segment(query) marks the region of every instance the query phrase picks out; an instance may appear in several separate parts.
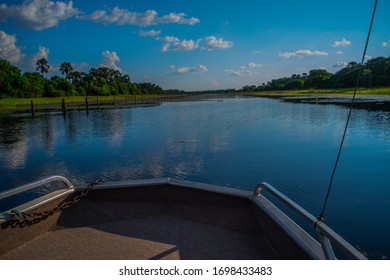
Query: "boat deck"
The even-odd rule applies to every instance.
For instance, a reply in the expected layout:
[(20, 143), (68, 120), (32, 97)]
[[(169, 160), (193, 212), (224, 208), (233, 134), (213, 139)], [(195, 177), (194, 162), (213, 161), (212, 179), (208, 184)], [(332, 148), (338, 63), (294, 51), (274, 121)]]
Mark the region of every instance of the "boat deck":
[(178, 217), (166, 215), (157, 216), (112, 222), (90, 226), (50, 231), (15, 249), (2, 256), (5, 259), (96, 259), (100, 260), (107, 259), (148, 259), (152, 260), (165, 259), (274, 259), (280, 258), (268, 243), (265, 238), (231, 229), (191, 221)]
[[(92, 192), (84, 199), (61, 212), (55, 225), (49, 230), (1, 255), (0, 259), (281, 259), (278, 254), (263, 235), (261, 230), (248, 203), (237, 198), (226, 198), (220, 199), (220, 195), (210, 198), (213, 194), (203, 195), (201, 199), (196, 199), (197, 192), (190, 193), (189, 201), (158, 201), (154, 199), (139, 202), (134, 191), (129, 195), (121, 191), (100, 191)], [(156, 198), (162, 194), (155, 194)]]
[[(195, 260), (234, 259), (311, 259), (314, 255), (308, 255), (277, 222), (259, 208), (257, 204), (248, 199), (252, 192), (195, 184), (189, 187), (159, 184), (125, 187), (119, 182), (106, 187), (93, 189), (79, 201), (75, 202), (79, 192), (58, 198), (32, 211), (26, 220), (17, 217), (0, 225), (0, 259), (108, 259), (112, 260), (123, 259), (190, 259)], [(318, 245), (299, 228), (281, 214), (280, 223), (301, 240), (306, 240), (319, 256)], [(72, 206), (57, 211), (59, 206), (68, 203)], [(264, 208), (275, 209), (272, 205), (265, 203)]]

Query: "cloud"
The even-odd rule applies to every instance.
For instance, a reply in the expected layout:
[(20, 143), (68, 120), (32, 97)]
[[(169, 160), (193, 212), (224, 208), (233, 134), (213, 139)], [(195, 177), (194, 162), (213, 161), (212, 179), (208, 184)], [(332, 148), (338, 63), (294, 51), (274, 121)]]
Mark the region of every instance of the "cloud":
[(57, 1), (55, 2), (47, 0), (30, 0), (32, 1), (25, 0), (21, 5), (14, 5), (0, 4), (0, 21), (5, 22), (11, 19), (19, 26), (39, 31), (48, 28), (54, 27), (58, 25), (59, 21), (76, 16), (79, 12), (79, 10), (73, 7), (73, 1), (65, 2)]
[[(187, 50), (188, 51), (197, 49), (202, 41), (204, 41), (203, 39), (191, 40), (185, 40), (187, 39), (181, 40), (174, 36), (166, 36), (162, 38), (158, 38), (155, 40), (159, 40), (166, 41), (162, 48), (163, 53), (164, 52), (172, 50), (175, 51)], [(217, 49), (224, 49), (232, 47), (233, 43), (229, 41), (224, 41), (222, 38), (218, 39), (214, 36), (209, 36), (205, 38), (206, 43), (201, 45), (206, 45), (201, 47), (202, 50), (209, 50), (209, 51)]]
[(348, 62), (338, 62), (334, 64), (330, 67), (335, 68), (343, 68), (347, 66), (348, 66)]
[(39, 51), (35, 54), (34, 59), (35, 57), (35, 61), (36, 61), (43, 58), (47, 60), (48, 60), (49, 55), (50, 51), (51, 50), (47, 48), (42, 46), (39, 46)]
[(210, 36), (206, 37), (206, 47), (201, 48), (203, 49), (211, 51), (217, 49), (225, 49), (233, 47), (233, 42), (229, 41), (224, 41), (223, 38), (221, 38), (219, 39), (214, 36)]
[(331, 46), (336, 47), (341, 47), (351, 45), (351, 41), (349, 41), (344, 38), (340, 41), (335, 41), (333, 45)]
[[(49, 62), (49, 59), (50, 49), (43, 46), (39, 46), (38, 52), (31, 56), (30, 55), (30, 59), (28, 61), (28, 66), (34, 69), (36, 69), (36, 62), (40, 59), (44, 58), (45, 60)], [(59, 68), (55, 66), (48, 63), (49, 67), (49, 72), (55, 72), (59, 70)]]
[(248, 69), (244, 66), (242, 66), (237, 70), (229, 69), (225, 69), (224, 72), (229, 74), (233, 76), (251, 76), (257, 73), (253, 71)]
[(336, 54), (339, 55), (343, 55), (344, 53), (345, 52), (338, 50), (340, 51), (336, 51)]
[(0, 30), (0, 58), (6, 59), (9, 63), (17, 64), (21, 62), (25, 55), (21, 53), (21, 47), (17, 46), (16, 44), (17, 38), (16, 40), (16, 35), (10, 35)]
[(235, 69), (225, 69), (224, 72), (229, 74), (233, 76), (252, 76), (258, 73), (252, 70), (254, 68), (259, 68), (265, 66), (262, 64), (257, 64), (253, 62), (249, 62), (246, 66), (242, 66), (238, 69), (234, 70)]
[(203, 73), (208, 72), (208, 71), (207, 67), (201, 64), (198, 65), (194, 67), (184, 67), (176, 68), (176, 66), (175, 65), (171, 65), (171, 70), (167, 73), (170, 74), (176, 74), (181, 75), (185, 74), (198, 73)]
[(198, 23), (201, 21), (195, 17), (187, 18), (185, 13), (171, 13), (162, 17), (158, 17), (158, 13), (154, 10), (148, 10), (142, 13), (136, 12), (131, 12), (126, 9), (122, 9), (118, 7), (116, 7), (108, 12), (104, 10), (99, 10), (95, 11), (88, 15), (78, 16), (77, 18), (81, 20), (89, 20), (105, 24), (110, 24), (115, 23), (118, 25), (125, 25), (148, 26), (172, 23), (193, 25)]
[(145, 31), (141, 30), (139, 31), (139, 35), (142, 37), (151, 37), (158, 36), (161, 32), (161, 30), (157, 30), (151, 29), (153, 30)]
[(159, 23), (171, 23), (184, 24), (193, 25), (199, 23), (200, 21), (199, 19), (192, 17), (188, 19), (184, 18), (186, 17), (186, 14), (184, 13), (171, 13), (169, 14), (164, 16), (160, 18), (157, 18), (156, 22)]
[(248, 67), (253, 68), (259, 68), (263, 66), (262, 64), (257, 64), (253, 62), (249, 62), (247, 65)]
[(107, 51), (102, 52), (102, 56), (104, 57), (103, 62), (98, 66), (103, 67), (107, 67), (111, 69), (117, 70), (121, 72), (122, 72), (122, 69), (118, 66), (115, 64), (121, 61), (119, 57), (115, 51), (111, 51), (105, 50)]
[[(47, 48), (42, 46), (39, 46), (39, 48), (38, 52), (31, 57), (30, 58), (29, 62), (29, 66), (35, 69), (36, 68), (36, 64), (38, 60), (43, 58), (47, 60), (48, 62), (50, 51), (51, 50)], [(51, 70), (51, 65), (49, 69)]]
[(288, 59), (295, 56), (326, 56), (329, 54), (326, 52), (322, 51), (318, 51), (304, 50), (300, 49), (294, 52), (285, 52), (279, 53), (279, 55), (280, 57)]
[(195, 41), (193, 40), (185, 40), (187, 39), (180, 40), (179, 38), (172, 36), (166, 36), (160, 40), (167, 42), (163, 45), (162, 50), (163, 52), (170, 51), (170, 50), (175, 51), (181, 51), (183, 50), (190, 51), (198, 48), (200, 43), (202, 39), (199, 39)]
[(383, 42), (382, 45), (384, 47), (390, 47), (390, 40), (386, 42)]
[(250, 54), (256, 55), (254, 54), (258, 54), (261, 52), (258, 50), (253, 50), (255, 51), (251, 51)]

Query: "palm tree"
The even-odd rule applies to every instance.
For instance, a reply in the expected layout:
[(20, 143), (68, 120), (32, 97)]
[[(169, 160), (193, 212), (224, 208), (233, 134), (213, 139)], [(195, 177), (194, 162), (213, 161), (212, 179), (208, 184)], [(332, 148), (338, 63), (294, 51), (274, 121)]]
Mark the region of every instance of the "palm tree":
[(70, 82), (73, 77), (73, 68), (71, 64), (72, 63), (67, 62), (63, 62), (60, 66), (60, 71), (64, 76), (65, 74), (65, 78)]
[(36, 65), (37, 66), (36, 69), (37, 71), (41, 72), (42, 77), (44, 77), (44, 73), (48, 73), (48, 71), (50, 67), (50, 65), (49, 65), (47, 60), (44, 58), (40, 58), (42, 59), (37, 60)]

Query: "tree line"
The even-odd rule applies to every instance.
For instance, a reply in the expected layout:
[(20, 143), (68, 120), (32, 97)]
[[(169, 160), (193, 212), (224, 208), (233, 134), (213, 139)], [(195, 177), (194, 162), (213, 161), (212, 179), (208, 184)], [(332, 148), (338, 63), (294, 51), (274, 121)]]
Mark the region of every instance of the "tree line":
[(88, 73), (74, 70), (70, 62), (63, 62), (60, 66), (59, 70), (63, 76), (56, 75), (49, 78), (44, 76), (49, 72), (50, 66), (44, 57), (36, 61), (36, 72), (26, 72), (22, 73), (21, 69), (11, 64), (6, 60), (0, 58), (0, 97), (15, 97), (24, 98), (47, 97), (72, 96), (94, 96), (123, 95), (158, 94), (163, 94), (164, 90), (160, 86), (150, 83), (137, 83), (131, 82), (130, 78), (127, 74), (123, 75), (120, 71), (103, 66), (96, 68), (91, 68)]
[(359, 86), (368, 88), (379, 87), (390, 87), (390, 57), (378, 57), (369, 60), (363, 65), (353, 62), (348, 63), (346, 66), (334, 74), (330, 73), (324, 69), (314, 69), (309, 71), (309, 73), (303, 73), (302, 75), (294, 74), (290, 77), (285, 77), (272, 80), (259, 86), (251, 85), (246, 85), (241, 90), (246, 92), (255, 91), (288, 90), (313, 89), (327, 89), (350, 88), (355, 86), (359, 71), (363, 67), (359, 85)]

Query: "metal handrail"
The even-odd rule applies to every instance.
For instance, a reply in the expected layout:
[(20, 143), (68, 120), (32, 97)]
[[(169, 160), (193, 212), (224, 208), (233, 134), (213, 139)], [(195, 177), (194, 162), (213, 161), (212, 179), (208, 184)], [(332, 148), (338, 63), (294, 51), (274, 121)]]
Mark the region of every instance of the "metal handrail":
[(285, 195), (269, 184), (265, 182), (261, 182), (263, 183), (258, 184), (253, 195), (260, 196), (263, 189), (267, 191), (280, 201), (287, 206), (307, 222), (317, 233), (319, 242), (324, 253), (327, 259), (334, 259), (336, 258), (332, 247), (330, 241), (331, 241), (345, 254), (353, 259), (357, 259), (366, 260), (367, 258), (363, 255), (355, 248), (346, 241), (339, 235), (330, 228), (322, 221), (316, 218), (306, 210)]
[(55, 175), (43, 179), (26, 184), (0, 193), (0, 200), (14, 195), (20, 193), (36, 188), (55, 181), (60, 181), (64, 183), (70, 190), (74, 190), (74, 187), (72, 183), (66, 178), (62, 176)]

